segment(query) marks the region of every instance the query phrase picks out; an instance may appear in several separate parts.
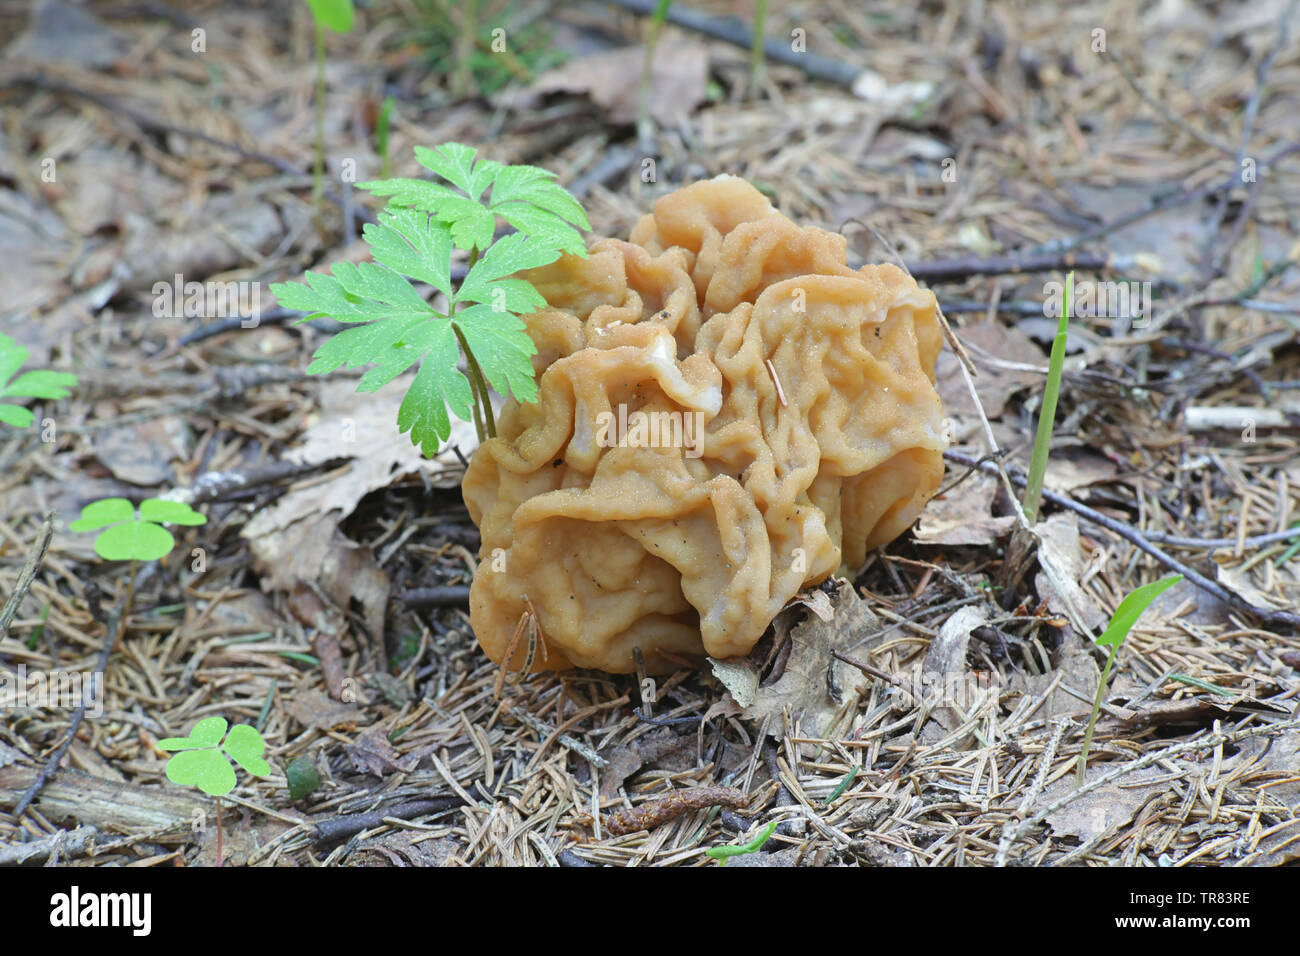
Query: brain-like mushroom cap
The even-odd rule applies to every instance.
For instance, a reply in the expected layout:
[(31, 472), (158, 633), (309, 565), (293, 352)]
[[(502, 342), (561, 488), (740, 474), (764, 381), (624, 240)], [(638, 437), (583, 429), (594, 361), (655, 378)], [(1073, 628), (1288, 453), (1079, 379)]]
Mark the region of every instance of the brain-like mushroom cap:
[(475, 451), (463, 483), (464, 498), (482, 537), (481, 559), (471, 590), (471, 621), (480, 643), (491, 659), (517, 670), (527, 661), (526, 639), (504, 663), (527, 604), (535, 610), (540, 637), (532, 668), (586, 667), (630, 673), (639, 646), (652, 673), (707, 654), (719, 658), (748, 653), (780, 609), (801, 589), (863, 563), (867, 551), (906, 530), (938, 487), (947, 437), (933, 372), (942, 341), (934, 295), (891, 264), (848, 269), (842, 235), (795, 226), (744, 180), (724, 176), (665, 195), (634, 229), (630, 241), (596, 241), (587, 260), (570, 256), (526, 274), (551, 305), (525, 319), (538, 350), (539, 400), (534, 404), (507, 403), (498, 420), (498, 435)]

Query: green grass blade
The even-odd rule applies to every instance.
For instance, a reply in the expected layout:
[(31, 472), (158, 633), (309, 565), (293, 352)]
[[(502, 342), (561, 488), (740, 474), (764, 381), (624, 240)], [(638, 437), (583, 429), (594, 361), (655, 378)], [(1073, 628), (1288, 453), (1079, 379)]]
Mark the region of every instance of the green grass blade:
[(1051, 440), (1061, 381), (1071, 306), (1074, 272), (1067, 274), (1063, 292), (1062, 306), (1057, 333), (1052, 344), (1048, 377), (1039, 415), (1038, 425), (1024, 501), (1024, 510), (1028, 521), (1032, 524), (1036, 521), (1050, 448)]

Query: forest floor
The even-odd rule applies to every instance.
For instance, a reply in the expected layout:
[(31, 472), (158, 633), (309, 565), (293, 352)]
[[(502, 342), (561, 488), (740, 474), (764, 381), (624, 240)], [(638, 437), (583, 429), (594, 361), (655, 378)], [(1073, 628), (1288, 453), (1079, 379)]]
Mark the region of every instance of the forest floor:
[[(611, 4), (481, 3), (478, 50), (457, 52), (443, 3), (373, 3), (349, 35), (329, 35), (324, 118), (328, 195), (312, 203), (315, 67), (305, 4), (124, 4), (0, 3), (0, 212), (0, 330), (29, 349), (29, 366), (77, 373), (71, 399), (41, 403), (31, 429), (0, 428), (0, 597), (16, 593), (25, 566), (36, 573), (0, 643), (3, 673), (91, 672), (105, 659), (100, 708), (74, 726), (69, 708), (0, 708), (0, 862), (209, 866), (218, 859), (213, 800), (167, 782), (158, 741), (213, 715), (260, 728), (273, 774), (245, 775), (221, 806), (225, 865), (715, 865), (705, 852), (779, 826), (762, 850), (728, 865), (1281, 865), (1300, 859), (1300, 536), (1300, 353), (1300, 13), (1295, 2), (1145, 5), (905, 4), (824, 0), (770, 11), (766, 35), (806, 44), (805, 60), (773, 63), (751, 96), (748, 49), (669, 24), (660, 41), (650, 99), (653, 154), (639, 147), (634, 122), (645, 22)], [(954, 350), (941, 356), (938, 385), (956, 432), (947, 485), (914, 529), (872, 556), (853, 582), (810, 594), (784, 612), (741, 672), (679, 671), (643, 702), (637, 677), (574, 671), (505, 682), (475, 644), (465, 599), (480, 544), (457, 487), (475, 435), (465, 427), (436, 459), (424, 459), (395, 428), (398, 394), (357, 395), (348, 376), (310, 377), (303, 371), (324, 333), (277, 308), (267, 286), (366, 251), (356, 237), (374, 202), (350, 185), (380, 174), (374, 126), (390, 94), (393, 174), (418, 175), (411, 147), (465, 141), (497, 160), (545, 166), (583, 201), (596, 234), (622, 236), (659, 195), (718, 172), (748, 177), (797, 223), (845, 232), (852, 264), (901, 259), (935, 292), (974, 367), (973, 393)], [(1079, 284), (1133, 291), (1134, 314), (1074, 318), (1036, 552), (1020, 567), (1006, 560), (1016, 522), (1003, 479), (1026, 469), (1055, 321), (1043, 301), (1071, 267)], [(178, 494), (208, 516), (160, 563), (104, 562), (68, 524), (91, 499)], [(1093, 739), (1084, 787), (1074, 777), (1105, 654), (1093, 642), (1125, 594), (1176, 569), (1191, 573), (1145, 613), (1120, 652)], [(652, 829), (612, 836), (608, 817), (695, 788), (726, 788)], [(184, 315), (184, 282), (236, 282), (249, 299), (219, 315)], [(304, 756), (322, 785), (295, 802), (283, 768)], [(751, 16), (750, 2), (692, 2), (714, 17)], [(912, 691), (937, 675), (964, 691), (935, 700)], [(48, 550), (31, 562), (52, 512)]]

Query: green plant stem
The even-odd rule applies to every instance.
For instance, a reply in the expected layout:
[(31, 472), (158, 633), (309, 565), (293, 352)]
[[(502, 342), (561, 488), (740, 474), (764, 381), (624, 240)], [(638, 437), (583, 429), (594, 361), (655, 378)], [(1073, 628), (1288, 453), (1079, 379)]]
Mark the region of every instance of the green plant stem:
[[(487, 438), (496, 437), (496, 429), (486, 383), (478, 363), (462, 331), (454, 323), (452, 327), (466, 359), (472, 391), (474, 395), (473, 410), (476, 428), (481, 442)], [(480, 404), (482, 413), (480, 416)]]
[(472, 59), (477, 45), (476, 38), (478, 19), (478, 0), (461, 0), (461, 28), (457, 35), (454, 48), (455, 52), (454, 73), (452, 79), (452, 93), (458, 97), (468, 96), (473, 84), (473, 74)]
[(318, 21), (315, 25), (315, 47), (317, 71), (315, 112), (315, 146), (313, 176), (313, 204), (319, 208), (324, 190), (324, 110), (325, 88), (325, 51), (324, 28)]
[(381, 159), (381, 179), (387, 179), (390, 174), (389, 140), (391, 113), (395, 103), (394, 97), (390, 95), (383, 102), (376, 123), (376, 140)]
[(1109, 678), (1120, 647), (1118, 643), (1112, 645), (1106, 664), (1099, 682), (1092, 712), (1086, 729), (1077, 772), (1077, 786), (1083, 786), (1085, 779), (1086, 765), (1095, 726), (1108, 685)]
[(1023, 506), (1026, 518), (1032, 524), (1037, 520), (1042, 488), (1048, 461), (1064, 361), (1072, 294), (1073, 276), (1073, 271), (1067, 275), (1063, 292), (1062, 309), (1057, 332), (1052, 345), (1048, 377), (1041, 407)]
[(217, 837), (217, 862), (216, 866), (219, 868), (223, 866), (223, 836), (221, 818), (221, 800), (219, 796), (216, 799), (216, 815)]
[[(461, 330), (453, 323), (452, 327), (466, 359), (470, 382), (474, 398), (472, 410), (480, 443), (487, 439), (496, 437), (496, 427), (487, 384), (477, 360)], [(480, 258), (479, 250), (475, 248), (470, 251), (468, 269), (472, 270)], [(453, 299), (451, 308), (454, 313), (456, 305)]]
[(131, 601), (132, 603), (138, 566), (137, 560), (133, 559), (131, 563), (128, 585), (128, 589), (123, 611), (123, 622), (129, 620)]
[(750, 93), (752, 97), (757, 98), (759, 94), (764, 72), (765, 62), (764, 37), (768, 0), (757, 0), (756, 4), (754, 24), (750, 55)]
[(652, 149), (654, 138), (654, 128), (649, 108), (653, 61), (658, 38), (673, 0), (658, 0), (647, 26), (644, 57), (639, 89), (636, 127), (639, 149), (648, 150)]

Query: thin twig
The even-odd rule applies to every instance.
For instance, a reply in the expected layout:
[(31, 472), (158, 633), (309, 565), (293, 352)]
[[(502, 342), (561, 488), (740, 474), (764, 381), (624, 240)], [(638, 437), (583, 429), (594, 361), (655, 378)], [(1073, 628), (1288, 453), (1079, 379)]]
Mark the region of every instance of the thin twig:
[(1189, 537), (1153, 532), (1145, 532), (1147, 539), (1153, 542), (1178, 547), (1209, 549), (1225, 547), (1237, 547), (1240, 543), (1242, 547), (1252, 549), (1300, 537), (1300, 524), (1289, 529), (1241, 538), (1207, 538)]
[(0, 866), (11, 866), (20, 865), (50, 858), (57, 862), (60, 857), (68, 857), (81, 854), (94, 845), (94, 838), (98, 832), (96, 827), (87, 825), (71, 830), (58, 830), (48, 836), (25, 843), (15, 843), (0, 847)]
[[(1257, 67), (1255, 88), (1243, 114), (1242, 129), (1235, 157), (1236, 171), (1241, 175), (1269, 72), (1277, 55), (1288, 44), (1290, 21), (1297, 7), (1297, 0), (1292, 0), (1279, 18), (1275, 43)], [(1226, 241), (1218, 241), (1218, 233), (1228, 214), (1230, 203), (1225, 195), (1218, 195), (1215, 225), (1207, 232), (1206, 251), (1211, 252), (1208, 281), (1222, 274), (1224, 264), (1252, 216), (1259, 190), (1258, 180), (1249, 183), (1247, 198)]]
[[(62, 743), (48, 760), (35, 780), (19, 800), (12, 813), (13, 819), (18, 820), (44, 787), (49, 778), (58, 767), (75, 737), (87, 709), (87, 702), (83, 693), (83, 698), (73, 714), (69, 729)], [(92, 681), (102, 681), (108, 658), (118, 639), (120, 626), (125, 619), (129, 593), (123, 597), (119, 606), (110, 612), (105, 622), (106, 636), (93, 672)], [(87, 597), (93, 616), (99, 617), (98, 592), (91, 588), (87, 588)]]
[[(769, 38), (762, 43), (765, 57), (774, 61), (799, 68), (810, 77), (851, 88), (862, 71), (852, 65), (827, 58), (808, 50), (797, 52), (783, 39)], [(719, 18), (702, 13), (675, 2), (668, 8), (667, 21), (679, 27), (747, 49), (751, 48), (753, 40), (753, 28), (736, 18)], [(655, 0), (608, 0), (613, 4), (640, 16), (649, 16), (654, 12)]]
[(958, 280), (979, 275), (1009, 275), (1077, 270), (1084, 271), (1128, 271), (1139, 267), (1132, 257), (1106, 253), (1062, 251), (991, 257), (966, 257), (910, 263), (907, 268), (916, 279), (931, 282)]
[(433, 607), (468, 606), (470, 588), (466, 585), (445, 585), (433, 587), (407, 589), (398, 594), (398, 599), (408, 607)]
[(428, 799), (411, 801), (362, 813), (348, 814), (322, 821), (309, 829), (310, 839), (315, 844), (320, 845), (333, 843), (353, 836), (365, 830), (382, 825), (385, 818), (408, 820), (415, 817), (438, 813), (464, 805), (464, 799), (458, 796), (449, 795)]
[[(1139, 208), (1103, 223), (1077, 236), (1068, 239), (1051, 241), (1038, 247), (1038, 252), (1067, 251), (1097, 240), (1175, 205), (1194, 203), (1209, 196), (1228, 191), (1241, 184), (1239, 168), (1228, 178), (1192, 189), (1183, 187), (1156, 195)], [(1300, 140), (1284, 145), (1257, 164), (1257, 171), (1266, 170), (1287, 156), (1300, 151)]]
[(1123, 59), (1116, 54), (1107, 52), (1104, 56), (1115, 64), (1128, 84), (1142, 100), (1168, 122), (1197, 140), (1229, 156), (1234, 154), (1233, 148), (1228, 144), (1215, 139), (1205, 132), (1194, 127), (1185, 120), (1175, 114), (1143, 87)]
[(556, 729), (519, 706), (511, 706), (507, 709), (510, 714), (540, 735), (543, 741), (554, 737), (558, 743), (587, 760), (600, 769), (606, 769), (610, 763), (587, 745), (566, 733), (557, 734)]
[(44, 519), (36, 540), (24, 563), (13, 591), (0, 612), (0, 642), (7, 637), (10, 625), (17, 612), (19, 606), (27, 594), (47, 550), (53, 533), (54, 512), (50, 511), (45, 513)]
[[(1089, 521), (1111, 530), (1173, 570), (1184, 575), (1193, 584), (1227, 604), (1249, 613), (1270, 624), (1281, 624), (1300, 630), (1300, 615), (1287, 611), (1276, 611), (1255, 606), (1187, 565), (1174, 558), (1158, 547), (1140, 531), (1066, 496), (1044, 489), (1042, 494), (1044, 499), (1074, 512)], [(948, 460), (967, 467), (976, 467), (990, 474), (998, 474), (990, 465), (958, 452), (946, 451), (943, 456)], [(1027, 479), (1018, 474), (1012, 474), (1010, 479), (1017, 485), (1027, 485)]]

